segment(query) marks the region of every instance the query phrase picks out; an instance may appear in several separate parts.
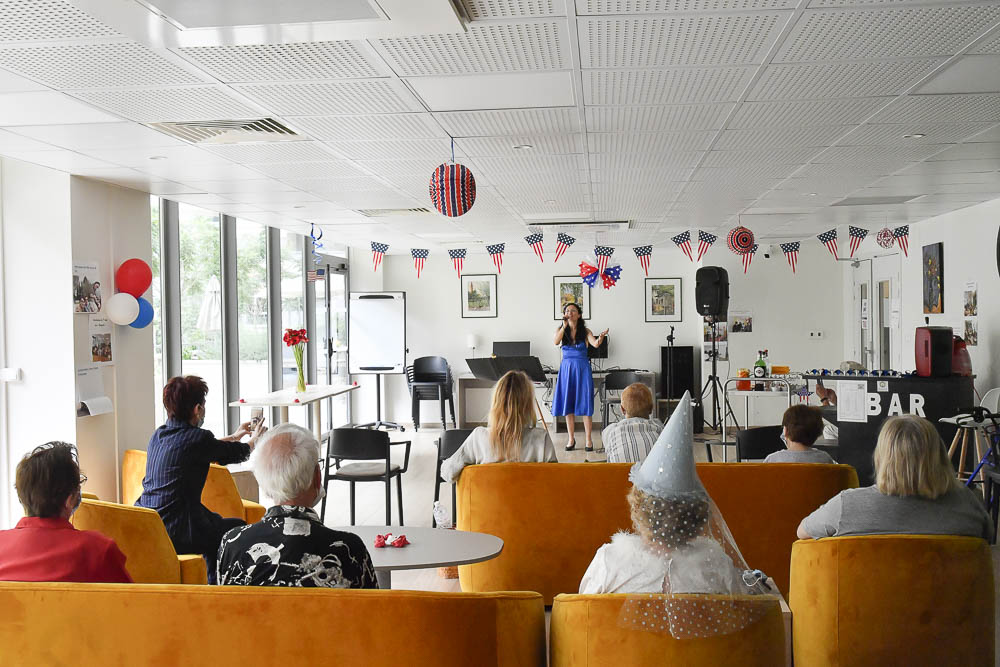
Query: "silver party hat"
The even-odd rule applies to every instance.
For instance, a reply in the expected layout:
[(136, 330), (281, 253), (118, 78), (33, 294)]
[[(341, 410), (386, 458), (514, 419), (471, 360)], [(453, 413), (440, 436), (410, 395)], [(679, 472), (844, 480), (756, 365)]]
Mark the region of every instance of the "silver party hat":
[(705, 490), (697, 475), (693, 455), (693, 418), (690, 393), (686, 391), (653, 447), (643, 462), (635, 464), (630, 472), (630, 479), (634, 486), (647, 493), (660, 497), (666, 497), (679, 494)]

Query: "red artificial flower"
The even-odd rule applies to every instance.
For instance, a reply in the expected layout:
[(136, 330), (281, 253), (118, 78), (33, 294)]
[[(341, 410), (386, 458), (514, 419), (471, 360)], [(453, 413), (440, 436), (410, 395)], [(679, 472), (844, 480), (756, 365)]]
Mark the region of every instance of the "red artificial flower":
[(391, 546), (399, 548), (404, 547), (410, 544), (407, 539), (405, 535), (401, 535), (391, 542)]
[(382, 535), (376, 535), (374, 542), (374, 548), (386, 548), (386, 539), (385, 541), (386, 536)]
[(283, 338), (285, 345), (290, 347), (306, 343), (309, 341), (306, 329), (301, 329), (297, 330), (293, 329), (286, 329)]

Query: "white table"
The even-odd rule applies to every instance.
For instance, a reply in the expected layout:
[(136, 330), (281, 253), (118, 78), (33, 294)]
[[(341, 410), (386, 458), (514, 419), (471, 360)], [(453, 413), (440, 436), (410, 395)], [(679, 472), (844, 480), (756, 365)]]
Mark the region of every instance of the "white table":
[[(786, 399), (788, 407), (791, 407), (791, 385), (785, 378), (766, 377), (764, 378), (729, 378), (724, 384), (724, 392), (727, 398), (731, 396), (743, 396), (745, 401), (745, 411), (746, 427), (750, 428), (750, 398), (757, 399), (763, 397), (781, 397)], [(761, 391), (729, 390), (730, 383), (747, 382), (763, 382), (768, 389)], [(721, 442), (723, 450), (723, 462), (728, 461), (727, 422), (727, 412), (723, 406), (722, 438)], [(772, 383), (779, 383), (785, 385), (781, 391), (774, 391), (769, 388)]]
[[(503, 540), (495, 536), (483, 533), (425, 527), (387, 526), (341, 526), (333, 529), (356, 534), (361, 537), (371, 556), (380, 589), (391, 589), (391, 574), (393, 570), (422, 569), (470, 564), (489, 560), (498, 556), (504, 547)], [(374, 542), (376, 535), (390, 533), (396, 536), (405, 535), (410, 544), (402, 548), (388, 547), (375, 549)]]
[(261, 396), (250, 398), (242, 398), (229, 404), (230, 407), (278, 407), (280, 415), (279, 423), (285, 423), (289, 422), (288, 413), (288, 407), (308, 406), (312, 408), (313, 420), (313, 430), (317, 440), (322, 441), (321, 400), (357, 390), (358, 385), (307, 385), (306, 392), (297, 392), (294, 388), (280, 390)]

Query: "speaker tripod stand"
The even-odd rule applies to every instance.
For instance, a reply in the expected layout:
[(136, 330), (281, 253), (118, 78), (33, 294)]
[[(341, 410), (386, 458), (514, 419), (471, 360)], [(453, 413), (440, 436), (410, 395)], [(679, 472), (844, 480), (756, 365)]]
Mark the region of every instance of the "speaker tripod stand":
[[(711, 390), (712, 400), (711, 423), (705, 418), (705, 424), (716, 430), (720, 429), (724, 422), (724, 416), (731, 417), (737, 429), (741, 429), (718, 375), (717, 320), (713, 317), (709, 317), (711, 340), (711, 348), (708, 352), (711, 362), (711, 373), (702, 390), (698, 400), (704, 413), (703, 401), (710, 388)], [(723, 399), (720, 404), (720, 394)]]

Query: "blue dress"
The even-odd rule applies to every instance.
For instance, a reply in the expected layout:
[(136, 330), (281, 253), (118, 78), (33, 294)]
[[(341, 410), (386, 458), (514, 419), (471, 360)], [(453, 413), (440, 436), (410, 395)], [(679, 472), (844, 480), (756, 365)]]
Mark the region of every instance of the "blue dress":
[(594, 409), (593, 396), (594, 390), (592, 374), (587, 352), (588, 342), (584, 341), (569, 345), (562, 345), (562, 358), (555, 386), (552, 408), (552, 415), (557, 416), (564, 416), (568, 414), (580, 416), (592, 416)]

